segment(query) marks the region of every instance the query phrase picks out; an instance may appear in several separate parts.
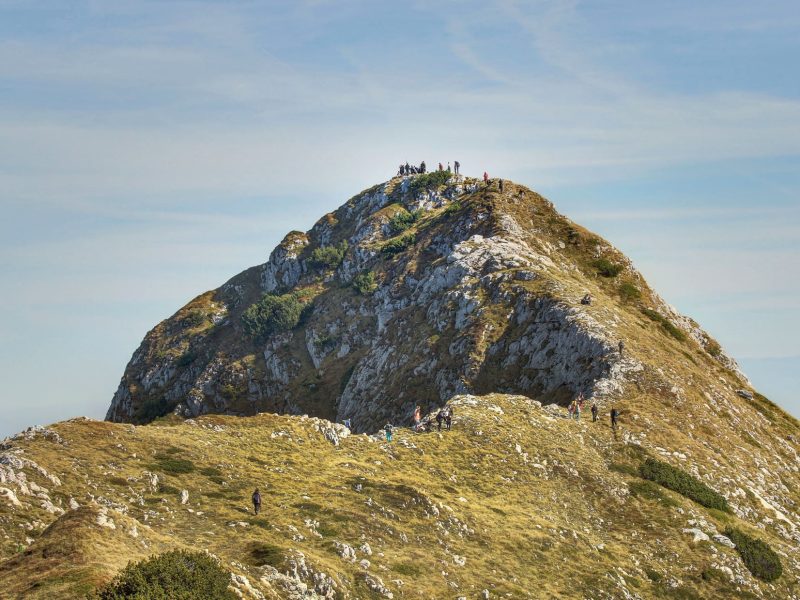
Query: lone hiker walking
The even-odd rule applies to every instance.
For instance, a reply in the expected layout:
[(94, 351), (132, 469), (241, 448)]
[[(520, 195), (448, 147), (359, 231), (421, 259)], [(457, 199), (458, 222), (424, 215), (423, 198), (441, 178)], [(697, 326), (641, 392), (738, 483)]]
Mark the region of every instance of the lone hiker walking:
[(616, 430), (618, 423), (619, 411), (614, 407), (612, 407), (610, 415), (611, 424), (612, 430)]
[(261, 496), (258, 488), (256, 488), (252, 495), (252, 502), (254, 507), (254, 511), (255, 515), (258, 515), (260, 510), (261, 504)]
[(591, 407), (592, 421), (592, 422), (596, 422), (597, 420), (598, 412), (598, 408), (595, 402), (593, 402)]
[(484, 184), (488, 186), (488, 182), (489, 178), (488, 173), (485, 171), (483, 175)]
[(393, 426), (389, 423), (387, 421), (387, 423), (384, 427), (385, 434), (387, 443), (392, 441)]
[(459, 174), (460, 166), (460, 164), (458, 160), (454, 161), (454, 172), (457, 176)]

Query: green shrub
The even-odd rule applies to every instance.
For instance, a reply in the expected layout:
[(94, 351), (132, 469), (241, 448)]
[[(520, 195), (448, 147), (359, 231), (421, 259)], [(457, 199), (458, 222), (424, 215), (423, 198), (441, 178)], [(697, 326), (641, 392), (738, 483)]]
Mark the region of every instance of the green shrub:
[(343, 240), (340, 244), (333, 246), (322, 246), (313, 250), (309, 258), (309, 262), (313, 267), (323, 269), (333, 269), (339, 266), (343, 260), (349, 246), (347, 241)]
[(174, 409), (175, 405), (163, 397), (146, 399), (136, 410), (135, 415), (135, 421), (138, 423), (147, 423), (168, 414)]
[(401, 211), (397, 212), (389, 221), (388, 226), (392, 235), (396, 235), (410, 228), (419, 218), (422, 212), (418, 210), (411, 212), (401, 208)]
[(397, 254), (403, 251), (416, 242), (416, 238), (413, 233), (409, 233), (402, 236), (390, 240), (383, 244), (381, 250), (384, 254), (391, 255)]
[(195, 466), (191, 460), (178, 458), (164, 453), (159, 453), (155, 455), (155, 463), (150, 467), (154, 470), (159, 470), (165, 473), (172, 474), (181, 474), (193, 472), (195, 470)]
[(373, 273), (369, 271), (365, 271), (355, 276), (353, 280), (353, 286), (361, 295), (371, 295), (377, 290), (378, 286)]
[(601, 258), (594, 261), (593, 265), (599, 274), (604, 277), (611, 278), (615, 277), (624, 270), (624, 266), (620, 264), (612, 262), (605, 258)]
[(721, 495), (690, 474), (668, 464), (648, 457), (639, 468), (639, 473), (642, 478), (652, 481), (666, 488), (674, 491), (706, 507), (731, 512), (727, 500)]
[(718, 358), (722, 353), (722, 349), (719, 343), (714, 340), (709, 339), (706, 345), (706, 350), (711, 357)]
[(432, 172), (414, 177), (409, 187), (411, 194), (416, 196), (420, 192), (424, 190), (431, 190), (447, 184), (448, 181), (452, 175), (452, 173), (445, 171), (432, 171)]
[(673, 499), (664, 494), (661, 488), (652, 481), (643, 481), (639, 480), (629, 484), (629, 490), (632, 497), (640, 497), (649, 500), (657, 501), (664, 506), (670, 507), (679, 505)]
[(656, 311), (645, 307), (642, 311), (648, 318), (660, 324), (663, 331), (677, 340), (682, 342), (686, 340), (686, 334), (665, 317)]
[(193, 363), (197, 359), (197, 354), (190, 350), (186, 350), (175, 362), (176, 366), (181, 367), (185, 367)]
[(778, 579), (782, 573), (782, 565), (779, 556), (762, 540), (754, 538), (735, 528), (728, 528), (725, 533), (734, 543), (745, 565), (753, 576), (769, 582)]
[(207, 319), (207, 315), (203, 310), (199, 309), (191, 309), (180, 321), (181, 325), (185, 327), (196, 327), (204, 323)]
[(285, 561), (284, 552), (280, 547), (265, 543), (254, 543), (250, 548), (250, 556), (253, 563), (257, 566), (263, 566), (268, 565), (280, 569)]
[(448, 216), (456, 213), (461, 209), (461, 205), (458, 201), (454, 201), (447, 205), (444, 210), (443, 214)]
[(625, 282), (620, 285), (619, 290), (619, 294), (623, 301), (629, 302), (640, 299), (642, 294), (638, 287), (633, 284), (629, 282)]
[(236, 600), (236, 595), (229, 589), (230, 574), (222, 568), (217, 560), (202, 552), (190, 552), (178, 550), (164, 553), (136, 563), (130, 563), (108, 584), (97, 591), (94, 597), (98, 600), (154, 599), (206, 600), (210, 598), (222, 600)]
[(260, 300), (246, 309), (240, 318), (246, 335), (257, 341), (261, 341), (272, 333), (291, 330), (298, 325), (303, 309), (303, 305), (294, 294), (275, 295), (265, 294)]

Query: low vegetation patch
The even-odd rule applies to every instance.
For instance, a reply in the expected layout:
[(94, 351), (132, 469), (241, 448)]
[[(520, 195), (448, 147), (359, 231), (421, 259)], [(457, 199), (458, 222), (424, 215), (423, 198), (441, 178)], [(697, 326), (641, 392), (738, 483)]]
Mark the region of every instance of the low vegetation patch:
[(640, 290), (637, 286), (630, 282), (623, 282), (619, 287), (618, 291), (620, 296), (623, 301), (627, 302), (631, 302), (640, 299), (642, 295)]
[(155, 461), (152, 466), (152, 470), (159, 470), (164, 473), (171, 474), (183, 474), (195, 471), (195, 465), (191, 460), (178, 458), (171, 454), (165, 453), (159, 453), (155, 455)]
[(374, 274), (370, 271), (365, 271), (355, 276), (352, 283), (354, 288), (362, 295), (371, 295), (377, 290), (378, 286)]
[(202, 552), (188, 552), (180, 550), (164, 553), (136, 563), (129, 563), (115, 579), (94, 594), (95, 600), (154, 599), (178, 598), (182, 600), (206, 600), (210, 598), (222, 600), (234, 600), (238, 597), (229, 588), (230, 574), (222, 568), (217, 560)]
[(418, 210), (410, 212), (403, 208), (391, 218), (388, 223), (389, 230), (392, 235), (396, 235), (410, 228), (419, 218), (422, 212)]
[(250, 549), (250, 556), (253, 562), (257, 566), (263, 566), (268, 565), (280, 569), (285, 561), (284, 552), (280, 547), (267, 543), (254, 543)]
[(693, 476), (667, 463), (650, 458), (649, 457), (639, 468), (639, 473), (642, 478), (652, 481), (666, 488), (676, 492), (706, 507), (728, 512), (730, 511), (727, 501), (724, 497)]
[(299, 324), (303, 309), (303, 305), (295, 294), (274, 295), (266, 293), (260, 300), (252, 305), (242, 313), (241, 321), (246, 335), (257, 341), (261, 341), (273, 333), (290, 330)]
[(347, 241), (343, 240), (340, 244), (333, 246), (322, 246), (313, 250), (308, 260), (311, 266), (320, 269), (334, 269), (341, 264), (349, 247)]
[(645, 307), (642, 311), (644, 315), (660, 325), (663, 331), (677, 340), (682, 342), (686, 340), (686, 334), (665, 317), (656, 311)]
[(661, 488), (653, 482), (647, 480), (643, 481), (639, 480), (629, 484), (629, 490), (632, 496), (655, 501), (667, 507), (678, 506), (678, 503), (664, 493)]
[(189, 311), (180, 321), (181, 325), (188, 328), (200, 326), (207, 321), (207, 314), (202, 309), (197, 308)]
[(750, 536), (736, 528), (728, 528), (725, 533), (733, 542), (745, 565), (752, 575), (768, 582), (778, 579), (782, 573), (782, 565), (779, 557), (764, 541)]
[(159, 418), (167, 415), (173, 410), (175, 405), (163, 397), (158, 398), (151, 398), (143, 402), (136, 410), (135, 421), (139, 423), (147, 423)]
[(409, 191), (414, 195), (415, 195), (424, 190), (432, 190), (447, 184), (448, 181), (452, 175), (452, 173), (445, 171), (432, 171), (432, 172), (417, 176), (413, 179), (409, 187)]
[(400, 253), (415, 243), (417, 237), (412, 233), (408, 233), (401, 236), (390, 240), (383, 244), (381, 250), (384, 254), (393, 255)]
[(593, 265), (599, 275), (608, 278), (612, 278), (617, 276), (623, 271), (624, 267), (623, 265), (613, 262), (605, 258), (601, 258), (594, 261)]

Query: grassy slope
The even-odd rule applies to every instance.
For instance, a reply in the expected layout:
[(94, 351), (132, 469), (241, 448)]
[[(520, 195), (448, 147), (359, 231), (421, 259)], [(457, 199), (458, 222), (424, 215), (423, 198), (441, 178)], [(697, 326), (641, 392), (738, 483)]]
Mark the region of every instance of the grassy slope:
[[(767, 597), (786, 597), (798, 574), (790, 565), (774, 590), (749, 578), (731, 549), (712, 543), (692, 544), (681, 530), (692, 516), (716, 523), (720, 531), (728, 521), (749, 527), (736, 517), (708, 511), (667, 490), (630, 497), (627, 484), (640, 485), (639, 479), (619, 472), (643, 458), (640, 450), (615, 440), (605, 423), (573, 423), (534, 406), (522, 397), (488, 396), (476, 406), (457, 404), (454, 432), (415, 435), (403, 429), (391, 445), (352, 435), (335, 448), (314, 429), (313, 420), (265, 414), (249, 418), (210, 416), (174, 426), (132, 426), (83, 421), (64, 422), (53, 427), (67, 443), (62, 445), (41, 436), (13, 445), (49, 471), (61, 475), (63, 486), (51, 489), (55, 501), (88, 503), (88, 495), (129, 508), (126, 519), (109, 510), (118, 527), (113, 531), (95, 525), (95, 513), (87, 509), (67, 513), (44, 535), (24, 531), (18, 523), (54, 519), (41, 509), (0, 507), (3, 528), (2, 557), (14, 556), (0, 565), (0, 581), (9, 597), (50, 598), (55, 588), (63, 597), (108, 577), (126, 561), (169, 546), (207, 549), (256, 583), (263, 557), (283, 570), (286, 556), (298, 549), (315, 568), (333, 576), (356, 597), (373, 598), (364, 584), (364, 569), (339, 557), (332, 542), (341, 541), (357, 548), (366, 540), (373, 550), (368, 571), (378, 575), (398, 597), (447, 598), (462, 594), (472, 598), (485, 587), (496, 597), (620, 597), (622, 586), (642, 597), (725, 598), (747, 591)], [(193, 473), (165, 475), (154, 455), (165, 451), (198, 467)], [(265, 507), (259, 518), (249, 512), (249, 494), (256, 485), (264, 491)], [(714, 565), (729, 565), (746, 580), (744, 585), (733, 585)], [(760, 531), (776, 549), (796, 557), (797, 550), (776, 536)], [(144, 471), (162, 472), (162, 491), (151, 491)], [(39, 539), (20, 555), (13, 552), (25, 534)], [(317, 538), (303, 522), (308, 518), (319, 522)], [(131, 519), (138, 520), (139, 538), (129, 537)], [(189, 504), (180, 505), (180, 489), (189, 490)], [(69, 538), (83, 542), (62, 552)], [(465, 566), (457, 566), (453, 555), (466, 558)], [(634, 421), (625, 430), (639, 430)]]

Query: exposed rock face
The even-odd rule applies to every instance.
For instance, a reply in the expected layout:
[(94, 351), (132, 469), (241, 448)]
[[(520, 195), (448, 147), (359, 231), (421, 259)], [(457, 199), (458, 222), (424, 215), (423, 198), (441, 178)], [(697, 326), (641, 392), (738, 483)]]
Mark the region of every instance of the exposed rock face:
[[(457, 393), (504, 391), (564, 403), (579, 393), (602, 402), (618, 397), (630, 379), (647, 367), (647, 355), (634, 350), (623, 357), (616, 345), (642, 317), (641, 307), (648, 308), (723, 365), (739, 373), (735, 364), (695, 322), (679, 315), (652, 292), (627, 259), (607, 243), (559, 215), (547, 200), (523, 187), (508, 183), (502, 192), (460, 176), (438, 185), (420, 176), (393, 179), (360, 194), (317, 222), (308, 233), (292, 232), (279, 244), (265, 264), (245, 271), (215, 291), (203, 294), (149, 332), (130, 362), (105, 418), (114, 421), (146, 422), (171, 410), (188, 418), (207, 413), (252, 414), (263, 411), (313, 415), (336, 421), (350, 420), (353, 431), (375, 430), (386, 422), (407, 423), (417, 404), (430, 411)], [(244, 332), (240, 315), (264, 294), (281, 295), (294, 292), (305, 306), (299, 325), (252, 340)], [(314, 254), (321, 248), (344, 248), (342, 257), (326, 263)], [(370, 275), (375, 289), (355, 290), (354, 279)], [(615, 276), (602, 277), (599, 260), (619, 268)], [(630, 302), (621, 309), (620, 284), (627, 283)], [(587, 290), (596, 298), (591, 306), (578, 302)]]

